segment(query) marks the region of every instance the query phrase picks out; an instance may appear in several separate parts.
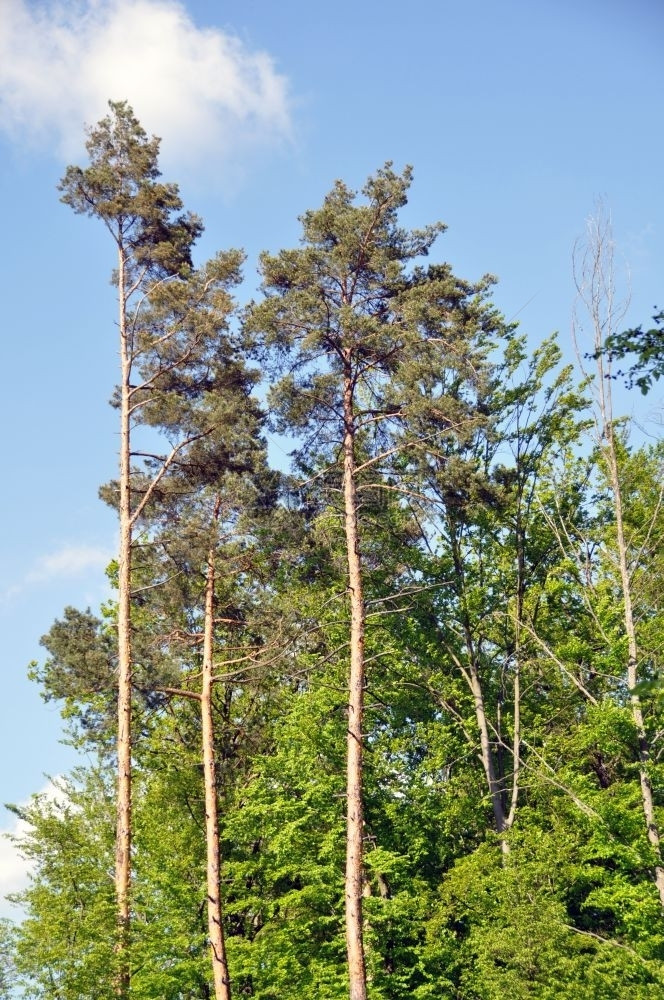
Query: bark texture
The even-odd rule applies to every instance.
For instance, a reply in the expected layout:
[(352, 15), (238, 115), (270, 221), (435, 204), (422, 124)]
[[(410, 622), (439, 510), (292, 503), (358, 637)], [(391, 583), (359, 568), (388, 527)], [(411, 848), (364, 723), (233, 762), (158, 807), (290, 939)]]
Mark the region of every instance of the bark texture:
[(363, 892), (363, 727), (365, 672), (365, 613), (359, 537), (357, 492), (355, 478), (355, 437), (353, 407), (353, 385), (351, 377), (348, 373), (345, 378), (344, 391), (343, 486), (349, 591), (351, 613), (349, 691), (347, 745), (347, 843), (345, 889), (346, 936), (350, 991), (350, 1000), (367, 1000), (362, 908)]
[[(231, 1000), (231, 986), (228, 968), (223, 927), (220, 888), (220, 852), (216, 774), (214, 726), (212, 710), (214, 629), (215, 579), (216, 552), (213, 544), (208, 552), (205, 599), (203, 661), (201, 699), (201, 715), (203, 751), (207, 869), (207, 905), (208, 933), (213, 974), (215, 1000)], [(219, 501), (217, 501), (214, 514), (215, 524), (219, 514)]]
[(120, 540), (118, 566), (118, 662), (117, 797), (115, 883), (117, 907), (118, 938), (117, 942), (118, 968), (116, 991), (121, 998), (129, 996), (130, 980), (130, 966), (128, 954), (130, 939), (131, 820), (132, 748), (132, 722), (131, 699), (132, 670), (131, 631), (131, 569), (132, 523), (130, 478), (130, 405), (131, 351), (127, 321), (126, 260), (122, 245), (119, 250), (118, 281), (121, 375), (119, 483), (120, 494), (119, 513)]

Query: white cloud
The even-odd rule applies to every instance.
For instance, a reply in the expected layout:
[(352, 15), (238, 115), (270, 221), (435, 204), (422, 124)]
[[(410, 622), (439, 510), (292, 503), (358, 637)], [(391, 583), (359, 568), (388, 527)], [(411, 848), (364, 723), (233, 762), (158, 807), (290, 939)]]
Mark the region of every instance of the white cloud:
[(5, 588), (0, 594), (0, 602), (6, 604), (13, 598), (34, 586), (48, 584), (59, 579), (72, 579), (79, 578), (90, 572), (104, 570), (112, 558), (112, 553), (107, 549), (98, 546), (73, 544), (66, 545), (37, 559), (31, 568), (17, 581)]
[(112, 557), (106, 549), (94, 546), (85, 546), (69, 545), (40, 558), (26, 576), (25, 581), (29, 583), (49, 582), (54, 579), (62, 577), (75, 577), (92, 570), (104, 569)]
[[(0, 830), (0, 918), (17, 918), (17, 908), (6, 900), (6, 896), (20, 891), (27, 886), (32, 865), (20, 852), (12, 838), (22, 838), (29, 830), (29, 824), (16, 816), (11, 823)], [(63, 793), (56, 777), (48, 782), (38, 795), (55, 802), (63, 802)]]
[(78, 156), (83, 144), (83, 123), (93, 124), (106, 113), (108, 99), (128, 100), (147, 131), (162, 136), (165, 158), (187, 166), (206, 160), (231, 158), (251, 144), (278, 141), (290, 135), (291, 127), (287, 79), (277, 72), (269, 54), (250, 50), (236, 37), (218, 28), (198, 28), (179, 0), (46, 0), (40, 4), (29, 0), (0, 0), (0, 127), (14, 139), (53, 149), (66, 160)]

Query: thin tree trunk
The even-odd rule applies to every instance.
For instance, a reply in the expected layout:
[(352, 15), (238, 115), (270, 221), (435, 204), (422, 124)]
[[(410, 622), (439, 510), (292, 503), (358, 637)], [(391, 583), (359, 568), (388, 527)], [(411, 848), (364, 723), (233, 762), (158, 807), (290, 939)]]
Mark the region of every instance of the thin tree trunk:
[[(502, 836), (506, 828), (506, 821), (501, 781), (497, 778), (491, 746), (488, 723), (482, 687), (478, 669), (475, 647), (469, 621), (464, 608), (463, 615), (464, 638), (469, 662), (468, 670), (463, 669), (463, 675), (471, 691), (474, 703), (476, 720), (480, 738), (480, 757), (485, 774), (493, 813), (496, 832), (501, 839), (501, 846), (505, 852), (507, 843)], [(456, 576), (462, 589), (460, 595), (463, 603), (464, 574), (461, 557), (454, 534), (454, 525), (450, 523), (451, 546)]]
[(491, 746), (487, 719), (481, 684), (473, 652), (472, 646), (469, 650), (471, 658), (469, 670), (466, 675), (474, 701), (476, 719), (480, 736), (480, 755), (487, 782), (494, 818), (495, 828), (500, 840), (502, 849), (506, 853), (506, 843), (503, 836), (506, 829), (506, 821), (501, 783), (496, 774)]
[[(509, 810), (504, 823), (504, 833), (509, 832), (514, 824), (518, 802), (520, 782), (521, 738), (521, 653), (521, 638), (523, 618), (525, 579), (525, 564), (524, 541), (520, 509), (521, 499), (519, 494), (516, 525), (517, 573), (515, 630), (514, 653), (513, 710), (513, 723), (512, 756), (513, 761), (512, 782)], [(504, 854), (509, 854), (509, 843), (504, 836), (500, 843)]]
[[(201, 699), (201, 713), (203, 748), (207, 866), (207, 898), (208, 932), (213, 973), (215, 1000), (231, 1000), (231, 987), (226, 954), (220, 893), (220, 853), (216, 775), (214, 729), (212, 713), (215, 577), (216, 550), (213, 543), (208, 553), (205, 598), (204, 633)], [(220, 501), (219, 497), (215, 505), (214, 516), (215, 526), (219, 515)]]
[(345, 889), (346, 935), (350, 991), (350, 1000), (366, 1000), (367, 996), (362, 914), (363, 880), (363, 726), (365, 675), (364, 641), (365, 637), (365, 613), (361, 561), (359, 543), (358, 506), (355, 477), (355, 431), (353, 415), (353, 387), (351, 378), (348, 373), (345, 379), (344, 394), (343, 485), (349, 590), (351, 611), (349, 694), (347, 744), (347, 843)]
[(118, 933), (116, 948), (118, 959), (116, 990), (118, 996), (125, 998), (129, 996), (130, 978), (129, 945), (130, 941), (131, 819), (132, 716), (131, 705), (132, 665), (131, 638), (131, 559), (132, 537), (130, 477), (130, 413), (129, 408), (131, 349), (128, 339), (126, 308), (126, 286), (124, 249), (120, 246), (118, 277), (121, 377), (119, 482), (120, 496), (119, 508), (120, 534), (118, 569), (118, 705), (117, 760), (118, 769), (115, 881)]

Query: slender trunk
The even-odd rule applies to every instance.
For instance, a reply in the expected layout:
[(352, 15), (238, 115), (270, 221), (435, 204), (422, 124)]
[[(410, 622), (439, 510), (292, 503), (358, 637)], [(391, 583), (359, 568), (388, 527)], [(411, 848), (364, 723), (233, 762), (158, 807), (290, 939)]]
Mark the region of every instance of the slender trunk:
[(367, 996), (362, 914), (363, 884), (363, 722), (365, 675), (364, 641), (365, 631), (365, 613), (359, 540), (358, 507), (355, 477), (355, 429), (353, 415), (353, 385), (349, 372), (345, 376), (344, 393), (343, 485), (348, 574), (351, 612), (349, 694), (347, 743), (347, 843), (345, 891), (346, 936), (350, 991), (350, 1000), (366, 1000)]
[[(476, 720), (480, 738), (480, 756), (486, 779), (493, 812), (496, 832), (501, 838), (501, 844), (505, 851), (505, 842), (501, 835), (504, 834), (506, 821), (501, 782), (497, 776), (491, 746), (488, 722), (480, 677), (477, 665), (477, 655), (469, 621), (464, 608), (463, 613), (463, 625), (465, 645), (469, 661), (469, 669), (463, 671), (463, 675), (470, 688), (474, 703)], [(461, 602), (464, 602), (464, 583), (463, 564), (455, 536), (455, 526), (450, 522), (451, 545), (456, 577), (459, 582)]]
[[(521, 733), (520, 700), (521, 687), (520, 682), (520, 655), (518, 649), (515, 655), (513, 690), (513, 729), (512, 750), (513, 762), (512, 785), (508, 815), (504, 820), (503, 829), (506, 834), (511, 829), (515, 820), (519, 794), (520, 776)], [(506, 839), (502, 837), (501, 846), (504, 854), (509, 853), (509, 845)]]
[(481, 684), (472, 648), (468, 650), (472, 656), (467, 677), (474, 702), (476, 718), (480, 736), (480, 755), (487, 783), (494, 816), (495, 829), (501, 840), (501, 847), (505, 853), (507, 844), (502, 836), (506, 829), (506, 822), (501, 783), (496, 774), (489, 735), (488, 723)]
[(132, 750), (131, 715), (132, 656), (131, 649), (131, 557), (132, 539), (130, 473), (130, 416), (129, 407), (131, 352), (127, 328), (125, 259), (124, 250), (120, 246), (118, 277), (121, 377), (119, 484), (120, 494), (119, 510), (120, 536), (118, 571), (118, 704), (117, 759), (118, 764), (115, 881), (118, 934), (116, 946), (118, 961), (116, 992), (122, 999), (128, 997), (130, 984), (130, 967), (129, 956), (130, 928), (131, 830), (131, 754)]
[[(208, 932), (213, 973), (215, 1000), (231, 1000), (231, 989), (226, 954), (220, 893), (220, 855), (214, 733), (212, 711), (215, 571), (216, 551), (213, 543), (208, 553), (205, 599), (203, 659), (201, 699), (201, 719), (202, 725), (207, 863), (207, 898)], [(215, 525), (219, 515), (221, 500), (217, 499), (214, 512)]]
[[(513, 764), (512, 785), (509, 810), (503, 826), (506, 833), (511, 829), (514, 823), (518, 803), (520, 776), (521, 730), (520, 700), (521, 692), (521, 637), (523, 617), (525, 581), (525, 564), (524, 541), (520, 510), (520, 497), (516, 525), (517, 573), (514, 656), (513, 705), (513, 728), (512, 751)], [(501, 838), (501, 846), (504, 854), (509, 853), (509, 844), (506, 838)]]

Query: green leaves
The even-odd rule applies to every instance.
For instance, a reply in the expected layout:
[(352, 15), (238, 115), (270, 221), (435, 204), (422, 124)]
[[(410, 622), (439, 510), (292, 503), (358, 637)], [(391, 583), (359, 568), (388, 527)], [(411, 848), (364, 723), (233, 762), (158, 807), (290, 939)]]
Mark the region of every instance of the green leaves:
[(637, 385), (643, 395), (647, 394), (654, 384), (664, 373), (664, 309), (652, 316), (655, 326), (644, 331), (641, 325), (619, 333), (611, 333), (607, 338), (601, 352), (609, 362), (622, 361), (631, 355), (636, 357), (627, 372), (617, 371), (614, 377), (624, 377), (628, 389)]
[[(662, 448), (630, 448), (618, 433), (614, 440), (641, 681), (630, 691), (611, 473), (601, 451), (582, 448), (588, 405), (553, 337), (533, 351), (491, 304), (492, 277), (468, 283), (432, 255), (442, 224), (409, 231), (399, 223), (413, 175), (385, 164), (358, 193), (338, 181), (318, 209), (303, 214), (301, 245), (261, 257), (264, 297), (238, 317), (234, 301), (244, 254), (229, 249), (194, 269), (190, 252), (201, 222), (183, 211), (176, 186), (159, 181), (158, 140), (147, 136), (127, 105), (119, 102), (89, 135), (89, 167), (70, 167), (60, 187), (66, 204), (107, 224), (128, 268), (128, 394), (134, 438), (131, 473), (133, 705), (136, 723), (130, 999), (192, 1000), (212, 996), (209, 956), (200, 701), (205, 582), (214, 553), (212, 714), (222, 862), (219, 886), (233, 994), (265, 1000), (343, 1000), (348, 994), (344, 925), (345, 743), (349, 729), (347, 663), (351, 618), (341, 473), (342, 443), (351, 432), (364, 590), (363, 926), (370, 1000), (648, 1000), (664, 988), (664, 926), (651, 874), (656, 860), (642, 819), (640, 769), (652, 783), (656, 819), (664, 807), (662, 663)], [(9, 957), (0, 974), (42, 1000), (116, 996), (113, 804), (110, 722), (116, 699), (116, 606), (111, 602), (100, 616), (67, 608), (43, 640), (49, 658), (31, 668), (46, 697), (59, 700), (92, 764), (21, 810), (20, 847), (33, 864), (21, 926), (0, 929)], [(260, 358), (274, 428), (297, 439), (291, 474), (268, 468), (250, 357)], [(630, 713), (635, 695), (644, 707), (643, 734)], [(656, 341), (638, 363), (656, 363)], [(644, 737), (653, 753), (640, 761)], [(116, 505), (116, 483), (104, 495)]]

